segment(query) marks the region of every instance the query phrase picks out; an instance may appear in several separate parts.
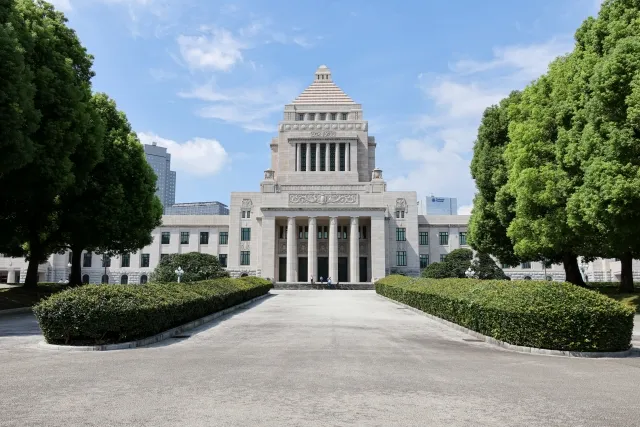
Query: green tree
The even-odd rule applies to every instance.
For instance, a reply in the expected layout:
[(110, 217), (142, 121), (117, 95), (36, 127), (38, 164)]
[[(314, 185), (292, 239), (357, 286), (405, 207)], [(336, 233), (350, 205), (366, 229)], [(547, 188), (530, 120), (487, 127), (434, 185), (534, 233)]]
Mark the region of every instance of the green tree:
[(32, 160), (23, 166), (2, 175), (3, 200), (0, 209), (0, 222), (3, 228), (0, 232), (0, 251), (16, 256), (26, 255), (29, 263), (24, 287), (36, 287), (38, 266), (46, 261), (52, 250), (46, 243), (57, 228), (57, 212), (60, 202), (60, 194), (75, 185), (83, 185), (75, 179), (72, 155), (83, 150), (95, 151), (92, 147), (100, 139), (90, 110), (92, 67), (93, 59), (81, 44), (74, 31), (67, 27), (66, 18), (49, 4), (40, 0), (13, 0), (16, 13), (25, 26), (27, 37), (21, 44), (25, 64), (33, 74), (32, 83), (35, 89), (34, 105), (40, 116), (38, 127), (30, 136), (33, 147)]
[(104, 125), (103, 158), (90, 172), (82, 192), (72, 188), (61, 196), (60, 208), (58, 215), (59, 231), (55, 238), (59, 245), (57, 249), (70, 248), (72, 252), (72, 265), (70, 283), (81, 284), (81, 254), (84, 249), (109, 255), (124, 254), (134, 252), (152, 242), (151, 231), (161, 224), (162, 206), (155, 194), (156, 176), (146, 160), (142, 146), (132, 129), (124, 113), (118, 110), (115, 102), (105, 94), (95, 94), (92, 100), (92, 105)]
[(481, 280), (509, 280), (509, 278), (499, 266), (495, 262), (491, 256), (480, 252), (476, 254), (476, 258), (472, 261), (471, 266), (475, 277)]
[(473, 209), (469, 225), (469, 243), (477, 251), (494, 255), (502, 262), (506, 264), (516, 264), (521, 261), (514, 253), (512, 241), (507, 235), (507, 228), (515, 215), (514, 210), (515, 200), (507, 193), (503, 193), (503, 200), (497, 200), (499, 192), (507, 183), (508, 173), (503, 157), (504, 150), (509, 143), (508, 129), (509, 125), (509, 106), (519, 103), (521, 93), (514, 91), (498, 105), (487, 108), (484, 113), (478, 132), (478, 136), (474, 146), (474, 153), (471, 163), (471, 174), (475, 181), (478, 190), (474, 199)]
[(194, 252), (183, 254), (170, 254), (163, 258), (155, 269), (151, 276), (151, 281), (157, 283), (168, 283), (177, 282), (177, 276), (175, 272), (179, 266), (184, 272), (180, 282), (191, 282), (214, 279), (222, 277), (228, 277), (228, 273), (221, 265), (217, 257), (213, 255)]
[(464, 278), (466, 277), (465, 273), (471, 265), (471, 261), (473, 258), (473, 251), (469, 249), (463, 248), (461, 249), (457, 249), (447, 254), (442, 262), (433, 263), (428, 266), (422, 272), (422, 276), (429, 278)]
[(0, 121), (0, 151), (2, 155), (0, 162), (0, 185), (4, 187), (2, 181), (4, 173), (22, 167), (33, 159), (35, 149), (31, 136), (38, 126), (40, 116), (34, 105), (35, 89), (33, 82), (33, 73), (27, 63), (25, 56), (26, 51), (32, 50), (33, 42), (26, 30), (26, 26), (21, 14), (16, 10), (14, 1), (0, 1), (0, 65)]
[(634, 292), (632, 262), (640, 253), (640, 155), (640, 2), (631, 0), (606, 1), (597, 19), (588, 19), (577, 32), (576, 54), (582, 59), (582, 75), (589, 78), (584, 84), (584, 113), (586, 121), (576, 152), (584, 175), (583, 182), (568, 202), (569, 223), (576, 229), (591, 229), (600, 234), (604, 255), (619, 258), (621, 262), (621, 277), (620, 290), (624, 292)]

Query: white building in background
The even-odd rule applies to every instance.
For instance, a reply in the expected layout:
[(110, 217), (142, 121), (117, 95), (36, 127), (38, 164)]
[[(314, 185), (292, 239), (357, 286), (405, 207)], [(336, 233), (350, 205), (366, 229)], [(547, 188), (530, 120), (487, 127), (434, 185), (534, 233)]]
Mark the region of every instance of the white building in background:
[[(341, 282), (370, 282), (395, 272), (416, 276), (429, 263), (441, 261), (452, 250), (468, 247), (466, 238), (469, 216), (457, 214), (456, 199), (436, 198), (450, 201), (426, 201), (426, 215), (414, 191), (388, 191), (376, 158), (377, 141), (369, 133), (362, 106), (356, 103), (334, 83), (329, 69), (322, 65), (315, 73), (313, 82), (298, 98), (284, 107), (284, 116), (270, 145), (271, 162), (256, 192), (232, 193), (229, 210), (222, 215), (203, 215), (201, 211), (163, 216), (163, 225), (153, 231), (153, 243), (138, 252), (105, 260), (98, 254), (83, 253), (82, 281), (93, 283), (145, 283), (160, 260), (168, 254), (198, 252), (216, 255), (233, 275), (245, 273), (286, 282), (304, 282), (328, 277)], [(539, 263), (524, 263), (516, 268), (505, 268), (505, 272), (513, 278), (564, 280), (564, 269), (557, 265), (547, 269)], [(68, 278), (70, 253), (52, 255), (39, 269), (40, 280), (57, 282)], [(589, 280), (619, 280), (621, 263), (611, 260), (598, 260), (585, 266)], [(0, 258), (0, 282), (24, 281), (27, 265), (23, 259)], [(175, 175), (168, 174), (170, 157), (159, 146), (145, 146), (145, 151), (159, 149), (157, 169), (173, 179), (173, 186), (165, 197), (172, 202), (175, 193)], [(444, 213), (434, 213), (434, 203), (445, 205)]]
[(166, 148), (158, 146), (155, 141), (151, 144), (143, 144), (144, 150), (147, 161), (153, 169), (157, 177), (157, 187), (156, 194), (160, 200), (164, 208), (174, 205), (175, 201), (176, 172), (171, 170), (171, 157)]

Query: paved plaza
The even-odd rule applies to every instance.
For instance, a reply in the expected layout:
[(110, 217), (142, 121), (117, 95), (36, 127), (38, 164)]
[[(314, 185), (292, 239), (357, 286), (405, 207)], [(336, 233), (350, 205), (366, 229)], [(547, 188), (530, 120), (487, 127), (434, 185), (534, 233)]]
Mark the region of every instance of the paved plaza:
[(0, 316), (0, 401), (0, 426), (426, 426), (430, 425), (463, 426), (640, 426), (640, 415), (636, 406), (640, 381), (640, 358), (597, 360), (528, 355), (499, 350), (481, 342), (465, 341), (471, 338), (379, 297), (372, 291), (287, 291), (280, 291), (248, 308), (191, 332), (191, 337), (165, 341), (148, 348), (106, 352), (60, 352), (44, 350), (36, 345), (43, 339), (31, 314)]

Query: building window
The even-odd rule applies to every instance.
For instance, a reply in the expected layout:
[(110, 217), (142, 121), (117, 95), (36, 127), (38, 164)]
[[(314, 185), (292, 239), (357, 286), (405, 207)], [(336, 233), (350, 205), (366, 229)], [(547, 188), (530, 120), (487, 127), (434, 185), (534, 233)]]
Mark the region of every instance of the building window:
[(326, 171), (326, 154), (327, 144), (320, 144), (320, 171)]
[(524, 269), (531, 269), (531, 262), (524, 262), (521, 264), (521, 268)]
[(161, 244), (170, 244), (170, 232), (162, 232), (161, 237)]
[(330, 116), (330, 120), (337, 120), (337, 113), (331, 113)]
[(109, 282), (109, 276), (105, 274), (103, 274), (101, 278), (101, 283), (104, 284), (108, 284)]
[(419, 232), (419, 245), (423, 246), (427, 246), (428, 244), (428, 232)]
[(228, 243), (228, 232), (220, 232), (219, 237), (219, 244), (223, 245), (227, 245)]
[(502, 269), (506, 269), (511, 268), (508, 264), (502, 263)]
[(310, 163), (309, 167), (310, 171), (316, 171), (316, 144), (310, 144), (310, 151), (311, 149), (310, 156)]
[(326, 120), (326, 113), (320, 113), (319, 115), (319, 119), (323, 121)]
[(180, 243), (183, 244), (189, 244), (189, 232), (180, 232)]
[(200, 244), (203, 245), (208, 245), (209, 239), (209, 232), (200, 232)]
[(102, 267), (111, 267), (111, 258), (107, 256), (103, 255), (102, 260)]
[(367, 228), (366, 226), (363, 226), (359, 227), (359, 239), (367, 239)]
[(334, 171), (336, 170), (335, 159), (336, 143), (331, 143), (333, 144), (329, 144), (329, 171)]
[(420, 257), (420, 268), (423, 269), (427, 267), (429, 263), (429, 255), (427, 254), (421, 254)]
[(286, 237), (285, 228), (287, 227), (283, 226), (280, 226), (279, 234), (279, 238), (282, 239), (284, 239)]
[(220, 263), (222, 267), (227, 267), (227, 254), (219, 254), (218, 257)]
[(341, 119), (343, 120), (347, 120), (348, 118), (348, 113), (341, 113)]
[(121, 284), (128, 284), (128, 276), (126, 275), (122, 275), (120, 281)]
[(88, 268), (92, 266), (92, 253), (90, 252), (85, 252), (83, 256), (83, 267), (87, 267)]
[(440, 262), (444, 262), (447, 255), (448, 254), (440, 254)]
[(250, 265), (250, 251), (241, 251), (240, 254), (240, 265), (247, 266), (245, 265)]
[(448, 245), (448, 241), (449, 233), (447, 232), (440, 232), (439, 235), (439, 241), (440, 245)]
[(313, 121), (315, 120), (315, 113), (309, 113), (308, 116), (308, 120)]
[(459, 241), (460, 245), (467, 245), (467, 233), (465, 232), (460, 232), (459, 235)]
[(403, 211), (396, 211), (396, 218), (404, 219), (405, 215), (405, 212)]
[(304, 119), (304, 113), (297, 113), (296, 116), (296, 121), (303, 121)]
[(328, 226), (323, 226), (324, 235), (324, 239), (328, 239)]
[(140, 262), (141, 267), (148, 268), (150, 265), (150, 254), (141, 254), (141, 264)]
[(301, 144), (300, 149), (300, 170), (302, 171), (306, 171), (306, 160), (307, 148), (307, 144)]
[(399, 241), (406, 241), (406, 228), (402, 227), (398, 227), (400, 228), (396, 228), (396, 240)]
[(241, 241), (250, 241), (251, 239), (251, 228), (241, 228)]
[(397, 266), (407, 266), (406, 251), (397, 251), (397, 257), (396, 261)]
[(142, 275), (140, 278), (140, 284), (146, 284), (148, 280), (148, 279), (147, 275)]
[(121, 257), (121, 267), (130, 267), (130, 254), (123, 254)]
[(341, 229), (343, 227), (339, 226), (337, 228), (337, 238), (340, 239), (342, 238)]
[(83, 275), (82, 279), (82, 283), (85, 284), (89, 284), (90, 279), (89, 275), (85, 274), (86, 275)]
[(346, 171), (346, 144), (344, 143), (340, 143), (339, 146), (339, 152), (340, 160), (339, 158), (340, 166), (339, 164), (340, 171)]

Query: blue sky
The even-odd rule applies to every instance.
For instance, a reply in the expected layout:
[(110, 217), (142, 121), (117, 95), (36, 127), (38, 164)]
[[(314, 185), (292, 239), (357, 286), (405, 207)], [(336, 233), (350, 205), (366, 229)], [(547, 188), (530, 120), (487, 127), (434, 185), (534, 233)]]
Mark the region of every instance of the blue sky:
[(421, 197), (432, 194), (459, 198), (460, 213), (468, 213), (475, 189), (468, 168), (478, 123), (484, 109), (542, 74), (551, 59), (570, 50), (574, 31), (587, 16), (597, 13), (600, 0), (493, 0), (481, 2), (473, 0), (385, 2), (368, 0), (326, 1), (111, 0), (53, 0), (95, 58), (94, 90), (107, 92), (124, 111), (143, 142), (157, 141), (171, 151), (177, 176), (177, 202), (218, 200), (228, 204), (230, 191), (259, 191), (259, 183), (270, 164), (268, 146), (285, 106), (312, 82), (316, 67), (325, 63), (332, 71), (334, 80), (354, 101), (363, 104), (365, 118), (378, 143), (377, 161), (391, 190), (416, 190)]

